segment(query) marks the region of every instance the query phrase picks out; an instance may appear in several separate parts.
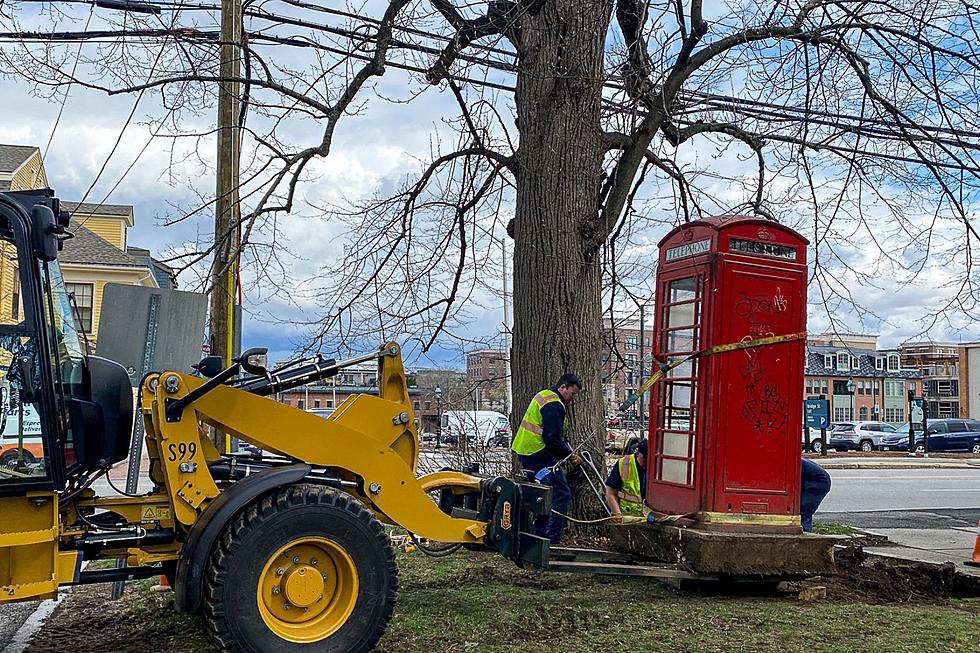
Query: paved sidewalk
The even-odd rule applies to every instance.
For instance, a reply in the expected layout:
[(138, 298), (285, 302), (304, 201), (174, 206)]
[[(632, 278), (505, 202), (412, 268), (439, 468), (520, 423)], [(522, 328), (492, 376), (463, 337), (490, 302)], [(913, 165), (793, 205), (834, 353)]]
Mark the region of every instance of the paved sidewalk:
[(980, 528), (955, 527), (947, 529), (912, 529), (896, 528), (874, 529), (873, 533), (887, 537), (896, 546), (880, 547), (865, 547), (865, 552), (870, 554), (936, 564), (951, 562), (955, 564), (958, 572), (980, 578), (980, 568), (966, 565), (965, 561), (970, 560), (976, 543)]

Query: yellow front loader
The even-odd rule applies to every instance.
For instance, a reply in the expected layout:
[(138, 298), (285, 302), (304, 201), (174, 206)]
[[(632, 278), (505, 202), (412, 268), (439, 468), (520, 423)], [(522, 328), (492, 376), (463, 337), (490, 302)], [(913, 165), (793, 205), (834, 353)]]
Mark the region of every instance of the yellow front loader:
[[(0, 324), (0, 384), (10, 389), (0, 455), (0, 603), (55, 597), (61, 585), (124, 580), (166, 574), (174, 586), (177, 610), (201, 613), (216, 638), (227, 651), (368, 651), (378, 642), (394, 609), (398, 569), (384, 524), (396, 525), (423, 538), (493, 549), (518, 562), (544, 567), (548, 561), (548, 542), (531, 534), (533, 519), (550, 511), (549, 489), (539, 485), (444, 471), (417, 478), (418, 438), (398, 344), (389, 342), (371, 354), (341, 362), (317, 358), (282, 370), (267, 371), (260, 361), (263, 350), (250, 350), (227, 369), (216, 369), (216, 358), (202, 360), (199, 376), (170, 371), (150, 374), (140, 381), (136, 419), (144, 420), (150, 489), (135, 496), (99, 496), (90, 486), (129, 454), (134, 409), (129, 377), (121, 365), (83, 353), (57, 259), (61, 239), (68, 237), (68, 219), (50, 190), (0, 194), (0, 250), (18, 265), (0, 267), (0, 274), (18, 274), (23, 306), (19, 319)], [(332, 376), (347, 365), (377, 360), (379, 394), (351, 396), (327, 419), (273, 401), (265, 395)], [(207, 436), (211, 427), (255, 446), (265, 453), (220, 455)], [(84, 561), (115, 559), (117, 568), (87, 570)]]

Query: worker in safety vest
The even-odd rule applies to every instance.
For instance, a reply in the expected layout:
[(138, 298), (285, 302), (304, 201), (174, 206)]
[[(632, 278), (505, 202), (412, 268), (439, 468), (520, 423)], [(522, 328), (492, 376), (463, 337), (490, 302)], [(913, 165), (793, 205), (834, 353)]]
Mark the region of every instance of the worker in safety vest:
[(646, 497), (646, 474), (645, 467), (648, 441), (644, 439), (639, 442), (634, 453), (622, 457), (613, 465), (605, 484), (605, 500), (613, 516), (628, 515), (642, 516), (644, 512), (644, 501)]
[[(574, 465), (580, 462), (565, 439), (567, 408), (582, 389), (582, 379), (570, 372), (562, 375), (555, 386), (538, 392), (530, 402), (515, 436), (511, 448), (517, 454), (523, 468), (536, 474), (546, 468), (556, 467), (541, 480), (552, 487), (552, 511), (567, 515), (571, 500), (571, 492), (563, 471), (556, 465), (567, 457)], [(549, 518), (537, 518), (534, 532), (541, 537), (546, 537), (553, 543), (558, 543), (564, 530), (565, 518), (553, 513)]]

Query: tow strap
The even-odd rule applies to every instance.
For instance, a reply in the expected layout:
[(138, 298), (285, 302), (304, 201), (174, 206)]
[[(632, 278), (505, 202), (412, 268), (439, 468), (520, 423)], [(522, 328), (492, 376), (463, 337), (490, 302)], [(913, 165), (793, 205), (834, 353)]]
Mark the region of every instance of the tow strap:
[(692, 360), (704, 358), (708, 356), (720, 353), (749, 349), (775, 344), (805, 339), (807, 334), (803, 331), (790, 334), (753, 339), (745, 339), (735, 342), (706, 348), (684, 357), (659, 365), (659, 369), (637, 390), (632, 402), (625, 407), (627, 408), (656, 383), (667, 375), (669, 371)]

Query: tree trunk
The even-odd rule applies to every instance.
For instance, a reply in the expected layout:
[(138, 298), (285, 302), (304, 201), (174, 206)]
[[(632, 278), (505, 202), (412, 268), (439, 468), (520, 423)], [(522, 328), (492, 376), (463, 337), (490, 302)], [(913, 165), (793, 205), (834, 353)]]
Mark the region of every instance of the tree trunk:
[[(603, 52), (611, 8), (611, 1), (551, 0), (538, 13), (523, 16), (516, 104), (520, 143), (518, 158), (516, 209), (514, 224), (514, 330), (512, 367), (514, 398), (512, 421), (517, 425), (533, 394), (552, 385), (564, 371), (578, 373), (585, 385), (569, 414), (569, 438), (574, 445), (587, 439), (582, 449), (588, 451), (603, 470), (604, 422), (600, 366), (602, 336), (600, 252), (587, 244), (583, 235), (595, 221), (603, 151), (600, 124), (600, 108)], [(576, 515), (594, 514), (598, 504), (587, 485), (574, 479), (572, 512)]]

